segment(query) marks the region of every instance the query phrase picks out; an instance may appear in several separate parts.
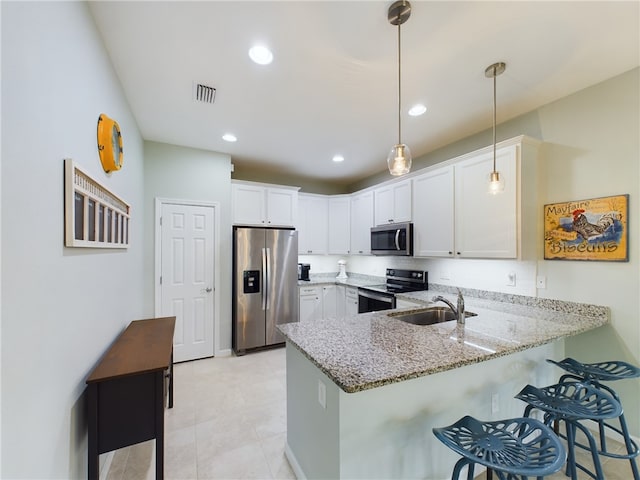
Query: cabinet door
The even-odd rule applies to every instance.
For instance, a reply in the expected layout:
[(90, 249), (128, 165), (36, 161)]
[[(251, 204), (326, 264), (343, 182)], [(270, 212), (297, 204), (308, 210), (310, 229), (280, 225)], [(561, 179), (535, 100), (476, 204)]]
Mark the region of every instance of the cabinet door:
[(299, 235), (298, 246), (299, 254), (327, 254), (328, 232), (328, 200), (326, 196), (300, 194), (298, 198), (299, 202), (299, 216), (298, 223)]
[(493, 154), (488, 152), (455, 165), (456, 254), (461, 257), (470, 258), (517, 258), (517, 194), (518, 190), (517, 179), (518, 160), (516, 145), (497, 150), (496, 167), (504, 179), (504, 191), (495, 195), (488, 193), (489, 174), (493, 169)]
[(413, 179), (413, 188), (414, 256), (447, 257), (452, 258), (454, 254), (454, 170), (453, 166), (450, 166), (431, 171)]
[(351, 201), (349, 196), (333, 196), (329, 198), (328, 205), (329, 212), (328, 219), (328, 254), (350, 254), (350, 245), (351, 241), (350, 237), (351, 227)]
[(406, 181), (396, 182), (390, 185), (374, 190), (375, 202), (375, 225), (382, 225), (391, 223), (408, 222), (412, 220), (411, 195), (411, 180), (404, 180)]
[(375, 206), (374, 210), (375, 216), (375, 225), (381, 225), (394, 223), (394, 198), (393, 189), (391, 186), (387, 186), (374, 190), (374, 196)]
[(345, 316), (350, 317), (348, 316), (353, 316), (358, 314), (358, 293), (357, 288), (347, 287), (346, 290), (346, 307)]
[(270, 226), (280, 226), (291, 227), (295, 226), (296, 222), (298, 202), (298, 194), (297, 190), (278, 188), (266, 188), (266, 195), (267, 208), (266, 223)]
[(369, 191), (361, 194), (357, 194), (352, 197), (351, 204), (351, 254), (369, 254), (371, 247), (370, 232), (373, 225), (374, 218), (373, 213), (373, 192)]
[(265, 223), (265, 195), (263, 187), (241, 184), (232, 184), (233, 220), (233, 224), (250, 225), (258, 225), (263, 226)]
[(337, 319), (337, 292), (336, 285), (324, 285), (322, 288), (322, 318), (326, 320), (331, 319)]
[(344, 319), (346, 312), (346, 287), (343, 285), (336, 285), (336, 319)]
[(412, 185), (410, 180), (404, 180), (406, 181), (399, 182), (393, 185), (393, 193), (394, 209), (393, 218), (395, 223), (404, 222), (410, 222), (412, 219)]
[(300, 287), (299, 306), (299, 316), (300, 322), (305, 322), (316, 321), (320, 319), (322, 314), (322, 306), (321, 289), (318, 287)]

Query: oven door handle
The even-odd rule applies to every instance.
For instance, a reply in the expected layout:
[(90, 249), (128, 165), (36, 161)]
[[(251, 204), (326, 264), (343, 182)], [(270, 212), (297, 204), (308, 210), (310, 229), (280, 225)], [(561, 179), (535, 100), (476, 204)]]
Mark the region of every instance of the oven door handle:
[(365, 290), (359, 290), (359, 295), (364, 297), (369, 298), (391, 304), (392, 306), (395, 296), (393, 295), (388, 295), (380, 294), (373, 292)]
[(395, 240), (396, 250), (400, 250), (401, 248), (400, 249), (399, 239), (401, 230), (397, 228), (395, 236)]

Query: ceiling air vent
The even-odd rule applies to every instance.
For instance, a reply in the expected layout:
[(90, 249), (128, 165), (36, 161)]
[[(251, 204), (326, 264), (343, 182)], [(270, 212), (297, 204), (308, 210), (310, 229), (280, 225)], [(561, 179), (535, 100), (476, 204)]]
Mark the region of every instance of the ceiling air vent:
[(204, 85), (205, 84), (194, 83), (193, 96), (194, 101), (204, 103), (213, 104), (215, 99), (216, 89), (210, 86)]

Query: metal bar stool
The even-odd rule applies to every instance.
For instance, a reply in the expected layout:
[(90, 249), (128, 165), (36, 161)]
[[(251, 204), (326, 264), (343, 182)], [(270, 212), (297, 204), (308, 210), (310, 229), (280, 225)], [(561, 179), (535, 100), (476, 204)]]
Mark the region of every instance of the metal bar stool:
[[(577, 480), (577, 472), (578, 468), (596, 480), (604, 480), (604, 476), (599, 458), (599, 451), (593, 435), (580, 421), (585, 420), (591, 420), (610, 419), (619, 416), (622, 410), (619, 402), (609, 395), (588, 384), (579, 382), (566, 382), (542, 388), (538, 388), (528, 385), (515, 397), (528, 404), (524, 412), (524, 416), (528, 417), (534, 408), (543, 412), (545, 425), (550, 425), (555, 421), (561, 421), (565, 423), (566, 435), (557, 434), (567, 440), (567, 465), (565, 473), (573, 479)], [(595, 473), (591, 471), (576, 461), (575, 446), (591, 452)], [(581, 430), (588, 442), (588, 446), (576, 442), (576, 430)]]
[(475, 463), (487, 466), (487, 477), (491, 479), (491, 471), (495, 472), (499, 480), (526, 480), (528, 476), (540, 479), (561, 470), (566, 458), (566, 452), (561, 442), (551, 429), (538, 420), (530, 418), (517, 418), (498, 421), (482, 422), (470, 416), (465, 416), (454, 424), (445, 427), (433, 429), (434, 435), (447, 446), (463, 457), (455, 464), (451, 479), (458, 479), (462, 468), (468, 464), (467, 480), (473, 480)]
[[(586, 364), (570, 358), (566, 358), (558, 362), (548, 358), (547, 361), (554, 364), (568, 372), (560, 377), (560, 383), (569, 380), (575, 380), (590, 384), (609, 393), (621, 404), (620, 398), (614, 390), (601, 382), (620, 380), (640, 377), (640, 369), (628, 363), (620, 361), (610, 361)], [(637, 444), (631, 438), (627, 426), (623, 410), (618, 418), (620, 428), (602, 420), (598, 421), (600, 444), (600, 454), (608, 457), (620, 459), (629, 459), (634, 480), (640, 480), (636, 458), (640, 452)], [(624, 438), (627, 454), (618, 454), (607, 451), (605, 427), (616, 432)]]

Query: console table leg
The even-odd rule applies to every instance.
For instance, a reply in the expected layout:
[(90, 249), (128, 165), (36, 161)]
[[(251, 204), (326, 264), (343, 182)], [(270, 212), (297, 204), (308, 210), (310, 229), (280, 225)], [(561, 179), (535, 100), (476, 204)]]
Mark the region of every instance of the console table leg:
[(164, 372), (162, 371), (156, 373), (156, 394), (158, 400), (156, 404), (155, 437), (156, 449), (156, 480), (163, 480), (164, 474), (164, 415), (165, 411), (163, 399), (164, 395)]
[(88, 480), (99, 480), (99, 465), (98, 442), (98, 405), (97, 384), (90, 384), (87, 390), (88, 402)]

